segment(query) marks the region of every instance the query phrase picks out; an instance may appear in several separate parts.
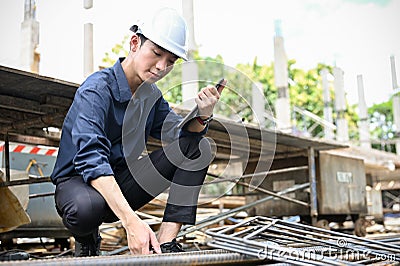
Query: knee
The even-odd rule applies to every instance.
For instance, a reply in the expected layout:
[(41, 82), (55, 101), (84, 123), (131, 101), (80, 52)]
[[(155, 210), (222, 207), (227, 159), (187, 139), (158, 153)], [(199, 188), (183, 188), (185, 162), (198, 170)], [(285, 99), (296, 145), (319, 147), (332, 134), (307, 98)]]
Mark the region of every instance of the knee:
[(68, 206), (64, 211), (63, 216), (63, 222), (66, 227), (74, 234), (79, 236), (82, 235), (86, 235), (91, 232), (96, 228), (102, 223), (102, 215), (104, 208), (104, 203), (98, 201), (96, 202), (91, 201), (83, 200), (78, 196), (73, 203)]
[(216, 150), (216, 146), (213, 140), (209, 138), (194, 136), (196, 137), (190, 137), (184, 138), (186, 148), (184, 153), (187, 158), (198, 161), (199, 161), (200, 158), (202, 163), (203, 164), (208, 166), (213, 160), (215, 156)]

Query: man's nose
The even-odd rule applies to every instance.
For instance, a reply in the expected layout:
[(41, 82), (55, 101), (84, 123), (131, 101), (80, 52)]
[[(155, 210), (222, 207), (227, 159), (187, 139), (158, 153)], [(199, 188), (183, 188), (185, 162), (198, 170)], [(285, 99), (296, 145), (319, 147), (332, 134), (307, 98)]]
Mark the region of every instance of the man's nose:
[(165, 71), (167, 67), (167, 61), (166, 59), (162, 59), (158, 61), (156, 65), (157, 70), (160, 71)]

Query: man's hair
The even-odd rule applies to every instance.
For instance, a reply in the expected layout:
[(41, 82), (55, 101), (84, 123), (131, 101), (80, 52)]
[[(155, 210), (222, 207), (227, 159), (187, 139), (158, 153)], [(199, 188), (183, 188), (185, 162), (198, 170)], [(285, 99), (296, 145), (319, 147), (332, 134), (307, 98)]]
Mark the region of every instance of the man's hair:
[(141, 41), (141, 47), (144, 43), (148, 38), (147, 38), (142, 34), (138, 33), (140, 34), (137, 34), (139, 37)]
[[(148, 40), (149, 39), (142, 34), (140, 33), (136, 34), (138, 35), (141, 41), (141, 43), (140, 48), (144, 43), (144, 42)], [(164, 48), (153, 42), (151, 43), (153, 43), (160, 49), (166, 52), (170, 52)]]

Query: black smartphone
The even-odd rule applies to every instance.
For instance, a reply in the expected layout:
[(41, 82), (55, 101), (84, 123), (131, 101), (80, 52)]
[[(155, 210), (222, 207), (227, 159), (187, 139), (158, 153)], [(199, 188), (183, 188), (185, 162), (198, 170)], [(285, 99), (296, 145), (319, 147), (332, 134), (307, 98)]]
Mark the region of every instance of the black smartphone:
[(223, 78), (215, 85), (217, 86), (215, 86), (220, 95), (221, 95), (222, 91), (226, 84), (226, 81), (224, 85), (224, 83), (225, 79)]
[[(196, 117), (198, 111), (198, 107), (196, 104), (195, 106), (184, 118), (178, 125), (178, 126), (176, 127), (181, 128), (189, 121), (195, 117)], [(221, 95), (222, 91), (227, 83), (223, 77), (215, 86), (219, 94)]]

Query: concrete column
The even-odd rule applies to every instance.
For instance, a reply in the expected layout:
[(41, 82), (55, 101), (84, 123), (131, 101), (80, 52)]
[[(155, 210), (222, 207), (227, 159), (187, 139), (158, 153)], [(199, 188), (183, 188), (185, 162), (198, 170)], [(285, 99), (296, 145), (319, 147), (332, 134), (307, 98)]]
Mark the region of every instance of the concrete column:
[(253, 118), (253, 122), (254, 122), (260, 125), (261, 128), (265, 127), (265, 119), (264, 115), (265, 111), (265, 99), (263, 96), (263, 87), (261, 83), (259, 82), (254, 82), (252, 88), (252, 100)]
[(280, 21), (276, 21), (275, 24), (274, 49), (274, 65), (275, 85), (278, 91), (277, 99), (275, 104), (275, 108), (277, 123), (277, 128), (282, 131), (287, 133), (291, 132), (290, 105), (288, 85), (288, 68), (287, 59), (284, 47), (284, 40), (282, 36), (281, 29)]
[(93, 24), (91, 23), (85, 23), (84, 26), (84, 77), (86, 77), (93, 73), (94, 69), (93, 48)]
[[(323, 98), (324, 102), (324, 120), (330, 123), (331, 124), (333, 124), (332, 112), (333, 112), (331, 104), (331, 97), (329, 87), (328, 77), (329, 71), (326, 69), (322, 69), (320, 73), (320, 74), (322, 78)], [(324, 135), (325, 139), (332, 140), (334, 139), (334, 132), (332, 128), (327, 126), (324, 126)]]
[(315, 151), (313, 147), (309, 147), (308, 150), (308, 165), (309, 171), (308, 169), (310, 188), (310, 210), (311, 222), (313, 226), (315, 226), (317, 222), (318, 214), (318, 197), (317, 192), (318, 194), (317, 187), (316, 172)]
[(182, 66), (182, 101), (183, 107), (188, 109), (192, 108), (195, 104), (194, 100), (197, 95), (199, 88), (198, 79), (199, 81), (198, 72), (198, 68), (197, 64), (193, 59), (194, 53), (197, 49), (194, 36), (194, 19), (193, 4), (193, 0), (182, 0), (183, 16), (187, 24), (188, 28), (188, 44), (189, 50), (188, 57), (189, 61), (184, 63)]
[(358, 97), (359, 101), (358, 105), (360, 121), (359, 122), (359, 130), (360, 146), (366, 148), (371, 148), (370, 134), (369, 129), (369, 124), (367, 108), (365, 98), (363, 80), (362, 75), (357, 75), (358, 93)]
[[(84, 24), (84, 50), (83, 54), (84, 58), (83, 65), (83, 74), (85, 78), (94, 72), (94, 65), (93, 44), (93, 24), (90, 22)], [(83, 6), (86, 10), (90, 10), (93, 6), (93, 1), (91, 0), (83, 0)], [(85, 11), (88, 12), (90, 11)]]
[(89, 9), (93, 7), (93, 0), (84, 0), (84, 7), (85, 9)]
[(399, 138), (396, 142), (396, 152), (399, 156), (400, 154), (400, 97), (399, 93), (400, 94), (399, 90), (400, 90), (398, 83), (397, 85), (397, 80), (395, 64), (395, 60), (394, 56), (390, 57), (391, 66), (392, 80), (392, 84), (393, 90), (398, 93), (393, 98), (393, 109), (394, 123), (396, 127), (396, 138)]
[(335, 67), (333, 70), (334, 79), (335, 97), (335, 106), (337, 117), (337, 126), (336, 139), (339, 141), (345, 141), (345, 142), (349, 141), (348, 130), (348, 123), (345, 117), (346, 105), (345, 98), (343, 72), (341, 68)]
[(25, 0), (24, 9), (24, 20), (21, 24), (21, 39), (20, 62), (20, 66), (22, 70), (38, 73), (39, 69), (40, 56), (38, 51), (39, 39), (39, 23), (36, 19), (36, 5), (34, 0)]
[(194, 29), (194, 23), (193, 0), (182, 0), (182, 4), (183, 16), (187, 24), (188, 28), (188, 44), (189, 52), (193, 53), (193, 52), (197, 50), (197, 45), (195, 40)]

